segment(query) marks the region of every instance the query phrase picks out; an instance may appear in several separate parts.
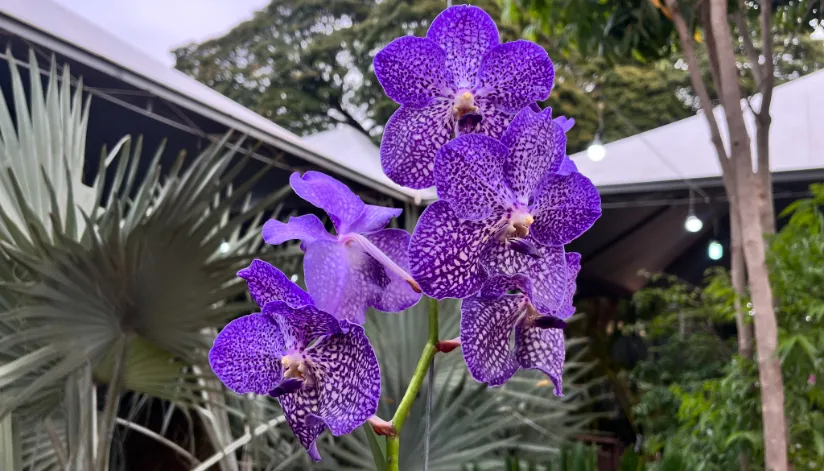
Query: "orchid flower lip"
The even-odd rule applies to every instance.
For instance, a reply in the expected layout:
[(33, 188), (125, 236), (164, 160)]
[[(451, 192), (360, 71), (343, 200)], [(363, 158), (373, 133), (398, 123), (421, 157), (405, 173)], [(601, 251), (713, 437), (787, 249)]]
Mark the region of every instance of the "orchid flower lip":
[(355, 233), (349, 233), (338, 236), (339, 240), (346, 245), (353, 243), (357, 243), (363, 250), (375, 259), (388, 270), (397, 275), (407, 282), (416, 293), (422, 293), (421, 289), (419, 285), (407, 271), (402, 268), (384, 253), (363, 235)]
[(304, 381), (297, 378), (289, 378), (285, 379), (271, 391), (269, 393), (270, 396), (275, 398), (298, 391), (303, 388)]

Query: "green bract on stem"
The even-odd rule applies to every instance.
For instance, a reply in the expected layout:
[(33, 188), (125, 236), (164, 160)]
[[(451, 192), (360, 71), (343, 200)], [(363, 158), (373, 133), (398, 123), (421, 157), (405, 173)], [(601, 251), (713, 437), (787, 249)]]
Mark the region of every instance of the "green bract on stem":
[(396, 436), (388, 436), (386, 448), (388, 471), (399, 471), (399, 458), (401, 430), (429, 369), (437, 350), (436, 346), (439, 341), (438, 310), (438, 300), (430, 298), (429, 323), (429, 333), (427, 341), (417, 365), (413, 376), (392, 420), (392, 424), (396, 432)]

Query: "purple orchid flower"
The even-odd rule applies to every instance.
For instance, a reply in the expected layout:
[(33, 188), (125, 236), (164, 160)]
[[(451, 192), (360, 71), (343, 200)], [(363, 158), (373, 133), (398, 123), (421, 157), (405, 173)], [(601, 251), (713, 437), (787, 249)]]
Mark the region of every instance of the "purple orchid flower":
[[(460, 340), (465, 361), (472, 377), (493, 387), (502, 385), (520, 369), (537, 369), (547, 374), (555, 386), (554, 393), (562, 396), (562, 377), (565, 354), (563, 329), (567, 324), (563, 321), (575, 312), (571, 301), (575, 291), (575, 279), (580, 268), (580, 254), (568, 253), (563, 270), (565, 274), (565, 295), (562, 305), (551, 313), (541, 312), (533, 302), (534, 288), (529, 277), (524, 275), (501, 275), (491, 278), (477, 296), (463, 299), (461, 309)], [(514, 348), (510, 346), (510, 339), (514, 328)], [(513, 288), (520, 290), (518, 294), (507, 294)]]
[(501, 44), (497, 28), (491, 17), (479, 7), (462, 5), (447, 8), (433, 20), (425, 38), (407, 36), (394, 40), (376, 55), (374, 61), (375, 73), (387, 96), (401, 105), (386, 124), (380, 150), (382, 166), (387, 176), (400, 185), (418, 189), (435, 185), (434, 164), (437, 149), (458, 134), (479, 133), (500, 138), (511, 120), (521, 109), (549, 97), (554, 78), (554, 67), (546, 52), (538, 45), (522, 40)]
[[(560, 175), (568, 175), (574, 173), (579, 173), (577, 166), (569, 157), (566, 152), (557, 173)], [(575, 124), (575, 120), (571, 118), (567, 118), (564, 116), (559, 116), (553, 120), (561, 126), (565, 134), (569, 132)]]
[(361, 326), (350, 325), (346, 332), (335, 317), (314, 307), (311, 297), (274, 267), (257, 259), (238, 274), (247, 281), (252, 298), (262, 306), (262, 311), (233, 320), (219, 333), (209, 354), (211, 367), (221, 381), (230, 389), (240, 394), (268, 394), (277, 398), (281, 405), (286, 421), (314, 461), (321, 460), (316, 444), (317, 438), (328, 427), (335, 436), (351, 433), (372, 417), (376, 412), (381, 391), (379, 366), (374, 352)]
[(601, 214), (599, 194), (591, 181), (579, 173), (558, 174), (565, 152), (566, 138), (561, 124), (552, 120), (549, 108), (537, 113), (526, 107), (516, 117), (500, 141), (478, 134), (463, 135), (440, 148), (435, 167), (438, 194), (442, 199), (429, 206), (422, 215), (410, 242), (410, 256), (412, 273), (426, 295), (437, 298), (463, 298), (477, 293), (488, 277), (503, 274), (527, 273), (533, 283), (542, 285), (534, 302), (543, 303), (541, 310), (550, 310), (561, 301), (562, 278), (554, 267), (563, 263), (563, 246), (578, 237), (594, 223)]
[(373, 307), (384, 312), (398, 312), (410, 307), (420, 300), (420, 288), (408, 273), (409, 261), (408, 257), (409, 233), (400, 229), (383, 229), (390, 220), (400, 214), (402, 210), (364, 204), (358, 196), (342, 183), (322, 173), (310, 171), (301, 176), (298, 172), (291, 175), (290, 184), (298, 196), (327, 212), (335, 227), (337, 235), (329, 234), (317, 216), (311, 214), (292, 218), (286, 223), (270, 219), (262, 229), (264, 241), (275, 245), (298, 238), (305, 253), (304, 262), (305, 283), (318, 308), (333, 315), (337, 318), (359, 324), (364, 324), (366, 308)]

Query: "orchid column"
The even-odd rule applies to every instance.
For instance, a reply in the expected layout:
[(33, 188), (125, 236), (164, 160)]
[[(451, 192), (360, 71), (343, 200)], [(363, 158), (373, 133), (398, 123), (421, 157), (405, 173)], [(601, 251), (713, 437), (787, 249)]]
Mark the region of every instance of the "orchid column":
[[(502, 385), (521, 368), (542, 370), (553, 381), (556, 395), (562, 394), (565, 320), (574, 313), (572, 301), (581, 256), (565, 252), (564, 246), (589, 228), (601, 214), (599, 193), (566, 156), (566, 134), (575, 122), (536, 105), (550, 96), (554, 75), (553, 65), (543, 48), (524, 40), (501, 44), (496, 24), (482, 9), (471, 6), (449, 7), (434, 20), (425, 38), (406, 36), (390, 43), (374, 57), (375, 72), (387, 95), (401, 105), (386, 124), (381, 149), (381, 162), (386, 175), (400, 185), (418, 189), (435, 186), (440, 199), (425, 209), (412, 236), (404, 230), (384, 228), (401, 210), (366, 205), (342, 183), (317, 171), (291, 175), (291, 185), (299, 196), (328, 214), (336, 233), (332, 234), (315, 215), (296, 216), (287, 222), (268, 221), (262, 234), (270, 245), (298, 239), (304, 252), (304, 275), (308, 292), (303, 292), (275, 268), (257, 260), (241, 274), (262, 311), (233, 321), (220, 333), (210, 354), (213, 370), (229, 388), (239, 393), (267, 394), (279, 399), (290, 427), (314, 460), (320, 459), (315, 440), (328, 427), (334, 435), (345, 434), (368, 422), (378, 434), (387, 435), (387, 457), (376, 456), (376, 463), (398, 471), (403, 424), (435, 355), (461, 346), (471, 377), (492, 387)], [(422, 292), (431, 298), (429, 337), (414, 374), (391, 422), (374, 416), (380, 396), (380, 373), (377, 360), (362, 327), (367, 308), (396, 313), (417, 304)], [(439, 340), (437, 299), (462, 298), (460, 338), (446, 341)]]

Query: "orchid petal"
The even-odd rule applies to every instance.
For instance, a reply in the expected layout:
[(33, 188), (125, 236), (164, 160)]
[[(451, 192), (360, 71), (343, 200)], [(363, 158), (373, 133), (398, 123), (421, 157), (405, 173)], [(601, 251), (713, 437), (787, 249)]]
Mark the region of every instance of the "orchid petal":
[(554, 392), (556, 396), (562, 396), (562, 377), (564, 365), (565, 351), (563, 330), (551, 328), (540, 328), (536, 326), (526, 326), (518, 324), (515, 329), (515, 356), (520, 367), (527, 369), (537, 369), (547, 374), (554, 384)]
[(331, 218), (339, 234), (348, 233), (351, 225), (360, 217), (364, 210), (364, 204), (359, 197), (355, 194), (343, 183), (323, 173), (314, 171), (308, 171), (301, 175), (297, 171), (290, 176), (290, 184), (297, 195), (317, 207), (324, 210)]
[(319, 241), (307, 246), (304, 258), (304, 273), (307, 289), (320, 309), (334, 315), (339, 321), (347, 321), (357, 324), (363, 324), (365, 320), (365, 312), (367, 308), (376, 304), (381, 297), (383, 290), (390, 282), (383, 267), (373, 258), (356, 247), (347, 247), (338, 242)]
[(318, 338), (336, 334), (342, 331), (338, 321), (330, 314), (311, 306), (305, 306), (298, 308), (294, 308), (281, 301), (274, 301), (266, 304), (263, 308), (263, 314), (277, 324), (283, 340), (283, 351), (287, 353), (301, 351)]
[(550, 175), (541, 182), (535, 192), (531, 212), (534, 217), (535, 221), (530, 230), (538, 242), (547, 245), (565, 245), (581, 235), (594, 224), (601, 214), (600, 197), (596, 188), (589, 179), (578, 173), (567, 175)]
[(484, 254), (492, 243), (490, 239), (498, 229), (495, 224), (501, 215), (493, 215), (489, 220), (473, 221), (460, 220), (446, 201), (436, 201), (424, 210), (413, 234), (409, 250), (410, 266), (413, 276), (426, 295), (439, 299), (450, 298), (464, 298), (477, 292), (482, 286), (485, 276), (481, 263)]
[(283, 301), (293, 307), (299, 307), (314, 304), (313, 299), (278, 269), (262, 260), (256, 259), (246, 268), (238, 272), (238, 276), (247, 281), (249, 291), (254, 301), (261, 307), (271, 301)]
[(539, 254), (537, 258), (517, 252), (504, 244), (495, 242), (487, 252), (483, 263), (490, 276), (501, 275), (524, 275), (530, 279), (531, 284), (523, 289), (532, 288), (526, 292), (536, 310), (542, 314), (551, 314), (556, 312), (564, 299), (567, 288), (567, 272), (563, 246), (547, 246), (536, 244)]
[(388, 97), (399, 104), (415, 108), (420, 108), (430, 104), (435, 97), (452, 94), (450, 87), (452, 80), (446, 66), (447, 56), (443, 49), (430, 39), (411, 36), (405, 36), (394, 40), (376, 54), (374, 61), (374, 69), (378, 80)]
[(561, 126), (552, 120), (551, 112), (549, 108), (537, 113), (528, 108), (524, 108), (515, 117), (500, 140), (509, 150), (509, 156), (506, 160), (505, 171), (505, 178), (515, 195), (522, 204), (527, 204), (535, 189), (548, 173), (554, 173), (559, 169), (565, 154), (566, 142), (566, 137)]
[(523, 295), (508, 295), (496, 300), (488, 300), (477, 297), (466, 298), (462, 301), (460, 331), (461, 345), (465, 361), (472, 377), (478, 381), (487, 383), (491, 386), (500, 386), (513, 376), (518, 369), (518, 364), (510, 347), (510, 337), (525, 299)]
[(319, 408), (315, 414), (327, 425), (335, 436), (351, 433), (376, 413), (381, 391), (380, 369), (376, 356), (361, 326), (352, 326), (348, 333), (335, 335), (323, 339), (307, 351), (319, 396)]
[(328, 233), (323, 224), (315, 215), (311, 214), (295, 217), (291, 217), (287, 223), (272, 219), (266, 222), (263, 227), (262, 232), (263, 238), (266, 243), (272, 245), (279, 245), (289, 240), (297, 239), (307, 243), (317, 240), (328, 240), (333, 239), (332, 235)]
[(438, 44), (445, 51), (446, 61), (446, 66), (451, 73), (456, 89), (469, 88), (475, 85), (478, 72), (484, 53), (490, 49), (500, 44), (498, 29), (493, 19), (483, 9), (465, 4), (448, 8), (438, 15), (433, 21), (427, 33), (427, 38)]
[(470, 134), (458, 137), (441, 147), (436, 158), (435, 179), (439, 197), (448, 203), (458, 217), (462, 219), (475, 221), (487, 218), (497, 209), (507, 208), (512, 198), (504, 180), (504, 164), (507, 154), (507, 148), (499, 141), (483, 135)]
[(487, 96), (503, 110), (515, 113), (535, 102), (546, 100), (549, 96), (554, 81), (554, 67), (545, 50), (537, 44), (527, 41), (520, 40), (501, 44), (487, 51), (481, 62), (478, 75), (480, 84), (478, 94)]
[(367, 204), (358, 219), (351, 224), (350, 232), (363, 233), (379, 230), (385, 227), (391, 219), (399, 216), (404, 211), (400, 208), (395, 208), (371, 205)]
[(209, 353), (209, 360), (212, 369), (221, 381), (231, 390), (240, 394), (251, 393), (266, 394), (280, 383), (282, 372), (281, 360), (285, 349), (285, 341), (280, 326), (265, 314), (255, 313), (233, 320), (220, 331)]

